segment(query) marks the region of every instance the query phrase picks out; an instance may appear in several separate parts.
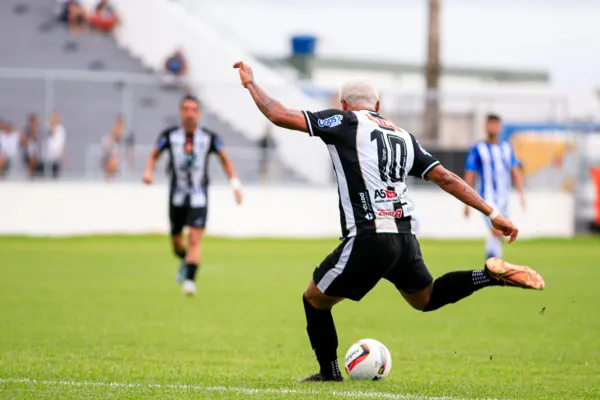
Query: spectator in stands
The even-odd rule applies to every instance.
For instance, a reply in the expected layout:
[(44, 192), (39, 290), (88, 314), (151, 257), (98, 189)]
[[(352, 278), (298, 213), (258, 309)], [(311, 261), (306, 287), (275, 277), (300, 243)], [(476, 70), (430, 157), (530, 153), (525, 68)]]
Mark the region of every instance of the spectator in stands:
[(118, 25), (119, 21), (119, 17), (113, 7), (109, 4), (108, 0), (101, 0), (97, 5), (94, 11), (89, 19), (89, 23), (91, 27), (100, 31), (107, 32), (112, 32), (114, 28)]
[(66, 131), (64, 127), (61, 123), (61, 119), (59, 113), (53, 112), (49, 120), (49, 135), (46, 142), (45, 161), (49, 170), (50, 170), (53, 178), (57, 179), (64, 164), (66, 155), (65, 151), (66, 137)]
[(187, 61), (181, 49), (177, 49), (173, 54), (166, 59), (164, 67), (167, 74), (173, 76), (180, 78), (187, 76), (188, 68)]
[(12, 164), (18, 159), (19, 153), (20, 134), (9, 121), (0, 121), (0, 179), (7, 174)]
[(102, 139), (102, 165), (107, 178), (113, 178), (117, 173), (121, 164), (123, 141), (123, 136), (125, 128), (125, 122), (122, 115), (118, 115), (110, 132)]
[(67, 0), (62, 4), (62, 8), (59, 17), (59, 21), (66, 23), (69, 29), (69, 33), (80, 33), (85, 31), (87, 24), (88, 20), (87, 15), (85, 9), (82, 5), (79, 0)]
[(33, 113), (28, 116), (28, 121), (26, 126), (24, 129), (24, 134), (21, 141), (21, 145), (24, 152), (24, 159), (31, 178), (36, 176), (43, 175), (42, 148), (42, 143), (39, 132), (39, 117)]
[(164, 67), (165, 72), (164, 81), (168, 86), (173, 86), (178, 88), (182, 88), (189, 94), (193, 94), (192, 90), (187, 79), (188, 73), (188, 63), (181, 49), (178, 49), (165, 60)]
[(272, 124), (270, 123), (266, 125), (265, 131), (263, 136), (258, 143), (260, 151), (259, 168), (261, 179), (262, 184), (266, 185), (269, 182), (271, 169), (271, 164), (274, 150), (276, 146), (275, 141), (272, 135)]

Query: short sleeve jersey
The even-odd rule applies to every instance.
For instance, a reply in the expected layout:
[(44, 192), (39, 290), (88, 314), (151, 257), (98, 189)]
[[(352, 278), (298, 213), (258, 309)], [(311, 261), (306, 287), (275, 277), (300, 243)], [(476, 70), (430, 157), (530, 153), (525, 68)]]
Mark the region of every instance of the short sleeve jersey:
[(428, 174), (439, 162), (421, 146), (414, 136), (373, 111), (344, 111), (331, 109), (317, 112), (303, 111), (310, 135), (319, 138), (326, 144), (330, 154), (338, 183), (339, 203), (343, 236), (347, 237), (369, 232), (386, 233), (413, 233), (412, 218), (415, 206), (409, 195), (406, 180), (409, 175), (426, 179)]
[(161, 153), (167, 150), (169, 158), (169, 169), (171, 176), (170, 184), (171, 202), (173, 206), (183, 206), (188, 200), (191, 207), (204, 207), (207, 203), (207, 190), (209, 181), (208, 170), (208, 162), (210, 154), (220, 152), (223, 147), (222, 142), (216, 134), (204, 128), (199, 128), (192, 132), (186, 132), (182, 127), (176, 126), (165, 130), (159, 136), (154, 147)]
[(512, 185), (512, 169), (519, 166), (514, 150), (508, 141), (502, 141), (499, 143), (490, 143), (483, 141), (476, 144), (472, 147), (467, 155), (465, 166), (465, 170), (475, 172), (477, 176), (476, 186), (481, 196), (488, 202), (497, 207), (506, 208), (508, 204)]

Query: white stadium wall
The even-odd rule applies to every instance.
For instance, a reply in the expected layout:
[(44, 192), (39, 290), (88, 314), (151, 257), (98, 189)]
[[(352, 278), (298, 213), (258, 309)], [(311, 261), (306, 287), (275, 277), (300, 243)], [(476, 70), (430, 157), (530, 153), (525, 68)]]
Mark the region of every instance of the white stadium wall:
[[(141, 184), (73, 183), (25, 183), (0, 183), (0, 235), (66, 236), (92, 234), (117, 234), (168, 233), (167, 202), (167, 186), (145, 186)], [(238, 207), (234, 203), (230, 187), (211, 187), (208, 231), (211, 235), (234, 237), (336, 237), (340, 236), (337, 192), (334, 188), (249, 187), (245, 189), (245, 204)], [(420, 237), (437, 238), (475, 238), (485, 236), (485, 226), (481, 216), (475, 211), (469, 220), (464, 218), (462, 204), (440, 190), (434, 189), (413, 191), (419, 215)], [(516, 197), (512, 199), (511, 207), (513, 219), (520, 229), (522, 237), (571, 237), (574, 233), (574, 203), (571, 195), (552, 192), (528, 192), (527, 212), (523, 214)]]

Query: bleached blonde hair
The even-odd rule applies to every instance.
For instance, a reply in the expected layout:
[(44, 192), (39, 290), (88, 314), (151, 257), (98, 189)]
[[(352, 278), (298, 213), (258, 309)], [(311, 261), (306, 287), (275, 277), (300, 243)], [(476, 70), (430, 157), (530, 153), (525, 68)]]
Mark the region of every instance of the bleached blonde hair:
[(340, 101), (343, 100), (351, 107), (355, 108), (359, 107), (374, 108), (379, 99), (379, 93), (376, 87), (370, 82), (364, 79), (353, 79), (344, 83), (340, 91)]

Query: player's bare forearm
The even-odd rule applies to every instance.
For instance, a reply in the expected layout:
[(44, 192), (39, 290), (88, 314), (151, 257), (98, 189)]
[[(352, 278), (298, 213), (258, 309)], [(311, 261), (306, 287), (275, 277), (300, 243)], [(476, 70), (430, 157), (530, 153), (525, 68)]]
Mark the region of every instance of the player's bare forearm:
[(518, 168), (514, 167), (511, 172), (512, 172), (512, 177), (516, 188), (522, 196), (524, 193), (524, 191), (523, 176), (521, 172)]
[(235, 178), (237, 175), (236, 173), (232, 162), (228, 155), (223, 151), (221, 151), (218, 153), (224, 170), (229, 179)]
[(256, 105), (266, 118), (275, 123), (275, 122), (280, 115), (284, 114), (287, 110), (280, 102), (270, 97), (259, 85), (253, 82), (248, 84), (247, 88), (251, 95)]
[(465, 204), (474, 208), (486, 215), (488, 215), (492, 212), (493, 208), (483, 200), (475, 190), (465, 181), (455, 174), (449, 171), (439, 164), (429, 172), (428, 177), (432, 182), (436, 183), (439, 187)]
[(252, 82), (247, 85), (247, 88), (251, 95), (255, 103), (264, 116), (274, 124), (281, 127), (294, 130), (298, 130), (308, 132), (305, 119), (300, 110), (291, 110), (286, 108), (278, 101), (269, 96), (256, 82)]
[(147, 171), (154, 171), (156, 162), (160, 156), (160, 152), (158, 150), (154, 150), (148, 158), (145, 169)]

